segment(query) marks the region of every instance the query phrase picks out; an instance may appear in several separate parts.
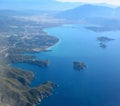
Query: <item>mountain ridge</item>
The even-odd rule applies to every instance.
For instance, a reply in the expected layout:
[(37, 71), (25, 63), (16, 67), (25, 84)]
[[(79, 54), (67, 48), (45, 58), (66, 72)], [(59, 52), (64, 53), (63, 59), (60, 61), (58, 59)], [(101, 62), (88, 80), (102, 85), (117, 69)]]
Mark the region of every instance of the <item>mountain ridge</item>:
[(57, 14), (56, 16), (61, 18), (72, 19), (77, 19), (85, 17), (85, 18), (88, 17), (111, 17), (120, 16), (120, 12), (118, 11), (120, 11), (120, 7), (113, 8), (106, 6), (102, 6), (94, 5), (86, 4), (88, 5), (84, 5), (74, 8), (75, 9), (70, 9)]

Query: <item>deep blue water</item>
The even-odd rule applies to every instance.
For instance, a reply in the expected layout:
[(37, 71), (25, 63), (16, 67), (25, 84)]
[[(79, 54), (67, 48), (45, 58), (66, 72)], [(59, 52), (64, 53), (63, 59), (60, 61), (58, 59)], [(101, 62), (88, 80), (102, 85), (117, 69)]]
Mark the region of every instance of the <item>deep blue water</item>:
[[(57, 36), (60, 40), (58, 44), (51, 48), (53, 50), (50, 52), (44, 52), (33, 54), (37, 56), (37, 58), (44, 59), (48, 59), (52, 62), (48, 68), (41, 68), (34, 65), (19, 63), (14, 66), (18, 67), (31, 70), (35, 73), (35, 79), (32, 81), (31, 86), (36, 86), (46, 81), (50, 80), (60, 85), (59, 86), (55, 91), (53, 95), (43, 101), (40, 106), (120, 106), (120, 31), (116, 32), (112, 31), (108, 32), (102, 32), (98, 33), (85, 29), (83, 26), (73, 25), (77, 28), (62, 26), (48, 29), (44, 30), (49, 33), (51, 35)], [(108, 48), (104, 49), (103, 49), (99, 47), (99, 43), (100, 42), (96, 41), (96, 37), (100, 37), (98, 36), (108, 36), (106, 37), (114, 38), (115, 40), (107, 43)], [(74, 71), (72, 62), (78, 60), (82, 61), (86, 63), (88, 67), (86, 70), (82, 71)]]

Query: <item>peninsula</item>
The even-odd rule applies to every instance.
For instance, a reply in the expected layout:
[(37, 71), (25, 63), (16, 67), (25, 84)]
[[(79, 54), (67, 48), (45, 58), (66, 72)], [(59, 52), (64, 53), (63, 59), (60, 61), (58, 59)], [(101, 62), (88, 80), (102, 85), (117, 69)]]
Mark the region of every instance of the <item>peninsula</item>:
[(38, 86), (36, 87), (30, 87), (31, 80), (33, 80), (35, 76), (33, 72), (20, 69), (13, 67), (9, 64), (20, 63), (25, 63), (32, 64), (36, 65), (40, 67), (47, 67), (50, 63), (49, 59), (45, 60), (40, 59), (36, 59), (36, 57), (32, 55), (25, 55), (25, 53), (34, 53), (38, 52), (47, 51), (47, 48), (56, 44), (59, 40), (59, 39), (54, 36), (51, 36), (47, 34), (47, 33), (43, 31), (44, 28), (58, 25), (58, 23), (48, 23), (48, 21), (43, 23), (35, 20), (30, 20), (25, 18), (25, 16), (21, 16), (23, 17), (21, 18), (17, 16), (7, 16), (1, 15), (0, 20), (0, 70), (0, 106), (34, 106), (38, 103), (39, 103), (45, 98), (51, 95), (53, 91), (54, 88), (58, 85), (50, 81), (44, 82)]

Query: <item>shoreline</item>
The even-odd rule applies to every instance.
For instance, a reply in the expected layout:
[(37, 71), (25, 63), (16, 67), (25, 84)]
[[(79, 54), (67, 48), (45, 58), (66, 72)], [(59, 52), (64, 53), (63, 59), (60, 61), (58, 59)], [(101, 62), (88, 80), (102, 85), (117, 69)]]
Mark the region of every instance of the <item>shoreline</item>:
[(53, 49), (53, 48), (58, 46), (61, 42), (62, 40), (58, 38), (59, 40), (57, 43), (47, 48), (46, 50), (48, 50), (48, 51)]
[[(48, 34), (46, 35), (52, 36), (58, 38), (58, 42), (51, 46), (50, 46), (47, 48), (45, 49), (49, 51), (50, 50), (57, 46), (59, 45), (57, 44), (60, 44), (62, 40), (57, 36), (53, 35), (52, 35), (46, 30), (51, 28), (46, 28), (42, 30)], [(53, 27), (52, 26), (52, 28), (53, 28)]]

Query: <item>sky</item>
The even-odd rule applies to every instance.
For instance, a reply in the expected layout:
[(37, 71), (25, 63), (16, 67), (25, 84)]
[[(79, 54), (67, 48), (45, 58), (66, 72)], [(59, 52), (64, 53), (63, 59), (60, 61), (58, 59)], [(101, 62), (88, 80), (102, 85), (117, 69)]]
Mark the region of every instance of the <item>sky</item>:
[(56, 1), (63, 2), (75, 2), (88, 3), (93, 3), (91, 4), (99, 3), (103, 3), (113, 5), (120, 6), (120, 0), (58, 0)]
[(74, 8), (82, 4), (87, 3), (87, 4), (90, 3), (94, 4), (95, 3), (102, 3), (114, 5), (120, 5), (120, 0), (0, 0), (0, 9), (4, 9), (19, 10), (29, 10), (27, 9), (36, 10), (63, 10), (67, 9)]
[(80, 5), (82, 3), (71, 3), (65, 2), (65, 3), (57, 1), (58, 0), (0, 0), (0, 9), (6, 9), (21, 10), (31, 9), (36, 10), (62, 10), (66, 9), (73, 8)]

